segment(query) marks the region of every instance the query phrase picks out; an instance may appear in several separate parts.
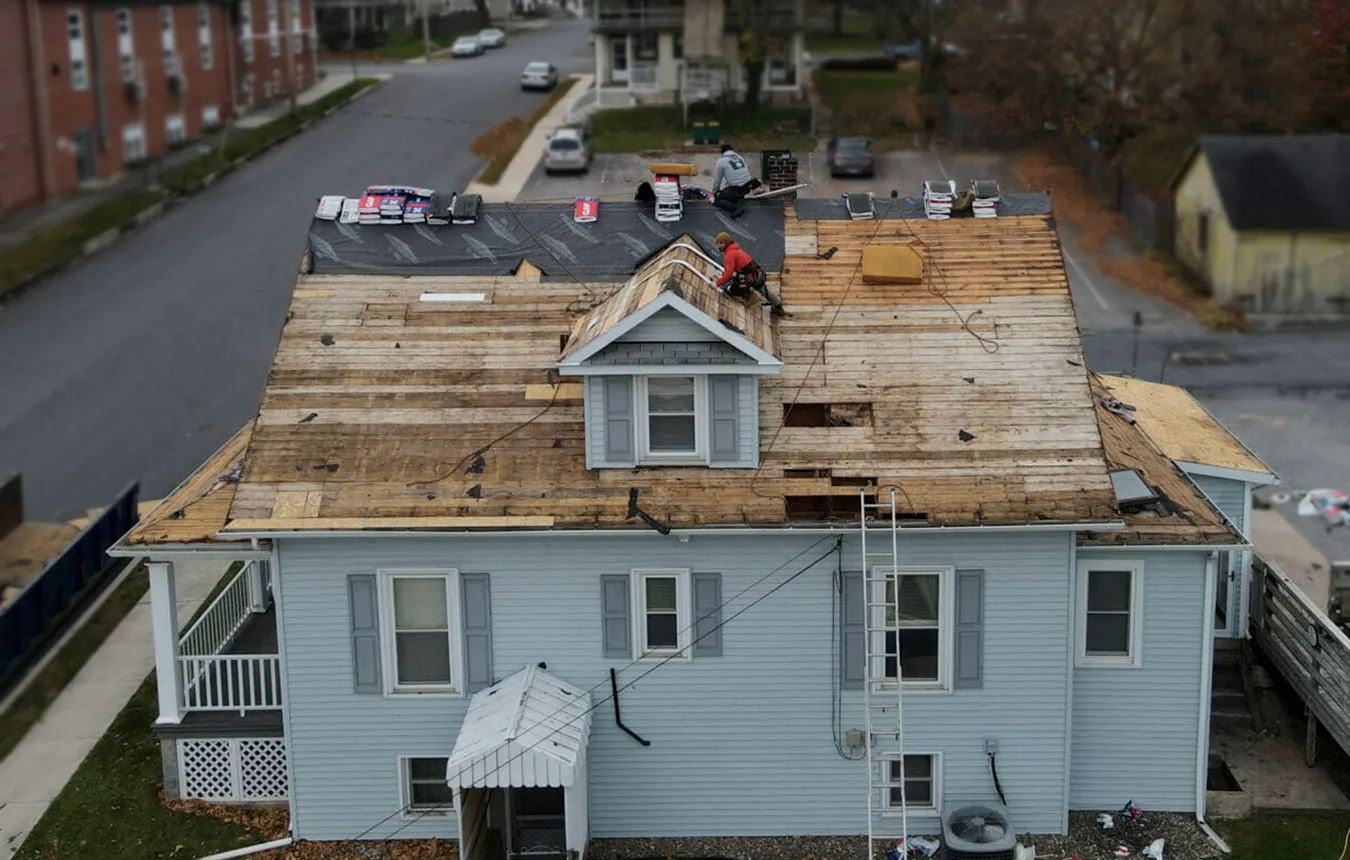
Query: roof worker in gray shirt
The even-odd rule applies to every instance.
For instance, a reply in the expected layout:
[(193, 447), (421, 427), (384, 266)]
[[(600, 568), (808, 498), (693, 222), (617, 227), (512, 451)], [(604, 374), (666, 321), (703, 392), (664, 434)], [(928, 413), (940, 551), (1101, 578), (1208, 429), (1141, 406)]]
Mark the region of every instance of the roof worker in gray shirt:
[(721, 148), (721, 156), (717, 162), (713, 182), (714, 205), (730, 213), (732, 217), (740, 217), (745, 211), (744, 199), (748, 193), (761, 184), (751, 174), (744, 159), (728, 144), (723, 144)]

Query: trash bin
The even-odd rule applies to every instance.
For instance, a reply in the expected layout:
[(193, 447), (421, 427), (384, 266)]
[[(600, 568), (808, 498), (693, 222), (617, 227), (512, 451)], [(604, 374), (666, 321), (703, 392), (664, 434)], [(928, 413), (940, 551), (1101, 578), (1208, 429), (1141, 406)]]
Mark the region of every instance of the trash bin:
[(707, 124), (707, 135), (706, 144), (716, 144), (720, 142), (720, 123), (717, 121), (709, 121)]
[(692, 123), (692, 140), (695, 145), (703, 145), (706, 140), (706, 124), (701, 121), (696, 121)]

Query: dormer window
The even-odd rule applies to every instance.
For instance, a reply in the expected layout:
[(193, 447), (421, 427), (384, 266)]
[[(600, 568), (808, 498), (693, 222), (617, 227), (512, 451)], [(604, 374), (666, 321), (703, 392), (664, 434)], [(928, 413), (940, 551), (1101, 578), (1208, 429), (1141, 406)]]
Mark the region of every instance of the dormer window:
[(705, 400), (705, 385), (700, 377), (664, 376), (639, 377), (639, 403), (644, 406), (645, 415), (641, 420), (644, 436), (641, 448), (644, 459), (655, 461), (662, 460), (699, 458), (703, 451), (699, 404)]

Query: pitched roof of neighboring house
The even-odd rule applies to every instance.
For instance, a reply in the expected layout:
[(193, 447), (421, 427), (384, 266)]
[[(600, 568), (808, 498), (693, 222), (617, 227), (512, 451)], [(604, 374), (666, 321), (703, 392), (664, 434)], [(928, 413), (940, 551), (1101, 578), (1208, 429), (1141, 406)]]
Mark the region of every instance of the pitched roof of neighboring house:
[[(647, 527), (631, 516), (630, 503), (670, 526), (774, 525), (829, 518), (855, 523), (859, 486), (897, 487), (906, 519), (938, 525), (1118, 522), (1054, 222), (1049, 213), (981, 219), (800, 220), (789, 208), (780, 291), (791, 318), (765, 320), (757, 307), (742, 330), (782, 359), (780, 373), (759, 377), (759, 470), (688, 468), (586, 469), (582, 383), (559, 380), (556, 368), (579, 319), (610, 318), (610, 306), (627, 305), (647, 289), (545, 278), (534, 266), (519, 266), (516, 276), (301, 275), (229, 508), (224, 535), (309, 530)], [(923, 284), (864, 284), (859, 274), (862, 248), (869, 243), (922, 245), (925, 271)], [(451, 293), (455, 300), (422, 301), (423, 294)]]
[(1199, 151), (1203, 151), (1209, 165), (1230, 226), (1235, 230), (1314, 231), (1350, 231), (1350, 135), (1304, 135), (1296, 136), (1203, 136), (1177, 177), (1184, 175)]
[(1121, 512), (1125, 527), (1121, 530), (1089, 532), (1082, 536), (1082, 543), (1100, 545), (1176, 545), (1195, 544), (1240, 545), (1245, 542), (1191, 480), (1157, 446), (1141, 426), (1110, 410), (1100, 400), (1101, 395), (1112, 394), (1119, 398), (1100, 376), (1093, 375), (1092, 385), (1096, 414), (1108, 464), (1113, 473), (1134, 471), (1157, 500), (1137, 505), (1121, 505)]
[(1097, 376), (1098, 380), (1109, 393), (1132, 408), (1138, 426), (1164, 455), (1185, 468), (1196, 465), (1249, 474), (1255, 482), (1274, 477), (1273, 471), (1229, 431), (1183, 388), (1119, 376)]

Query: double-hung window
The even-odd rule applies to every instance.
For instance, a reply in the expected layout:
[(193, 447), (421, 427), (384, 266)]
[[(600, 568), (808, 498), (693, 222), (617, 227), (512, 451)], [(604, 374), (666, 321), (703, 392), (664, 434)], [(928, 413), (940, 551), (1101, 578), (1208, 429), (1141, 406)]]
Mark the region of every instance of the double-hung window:
[(254, 35), (252, 25), (252, 0), (242, 0), (239, 4), (239, 35), (244, 64), (249, 64), (253, 62), (254, 56)]
[(137, 79), (137, 72), (134, 51), (134, 35), (132, 21), (132, 11), (128, 8), (118, 8), (115, 13), (116, 21), (119, 64), (121, 79), (126, 83), (134, 83)]
[(925, 754), (903, 755), (903, 769), (899, 759), (888, 762), (889, 774), (886, 800), (888, 809), (899, 811), (903, 806), (910, 812), (938, 811), (939, 807), (939, 796), (940, 761), (938, 756)]
[(267, 31), (270, 56), (274, 58), (280, 56), (281, 50), (278, 0), (267, 0), (266, 10), (267, 16)]
[(381, 571), (382, 628), (385, 638), (384, 653), (386, 687), (392, 693), (453, 692), (460, 690), (460, 657), (456, 643), (460, 626), (457, 593), (458, 572), (451, 570)]
[(634, 570), (634, 593), (635, 645), (640, 658), (688, 657), (691, 643), (692, 613), (689, 570), (684, 569), (665, 570)]
[(67, 11), (68, 40), (69, 46), (71, 89), (75, 91), (87, 90), (89, 86), (87, 47), (84, 28), (84, 15), (82, 9), (72, 8)]
[(874, 683), (880, 678), (893, 682), (897, 679), (908, 687), (945, 688), (949, 683), (948, 672), (952, 642), (952, 574), (949, 569), (901, 570), (892, 574), (887, 570), (875, 570), (872, 577), (874, 592), (868, 612), (872, 615), (873, 659), (868, 671)]
[(455, 811), (454, 804), (454, 791), (447, 785), (447, 757), (405, 757), (400, 760), (403, 817), (420, 819), (427, 816), (453, 815)]
[(701, 404), (705, 402), (705, 381), (702, 377), (684, 376), (650, 376), (641, 378), (638, 401), (641, 411), (640, 424), (643, 460), (651, 462), (662, 462), (700, 459), (703, 455), (704, 435)]
[(163, 5), (161, 9), (161, 20), (162, 46), (165, 71), (169, 74), (175, 74), (181, 71), (177, 64), (176, 38), (175, 34), (174, 11), (172, 5)]
[(1136, 668), (1142, 665), (1143, 587), (1143, 564), (1139, 562), (1106, 562), (1084, 561), (1079, 564), (1078, 577), (1077, 662), (1078, 666)]
[(199, 3), (197, 11), (198, 27), (198, 37), (201, 67), (205, 70), (210, 70), (213, 66), (213, 46), (212, 42), (210, 8), (206, 3)]

